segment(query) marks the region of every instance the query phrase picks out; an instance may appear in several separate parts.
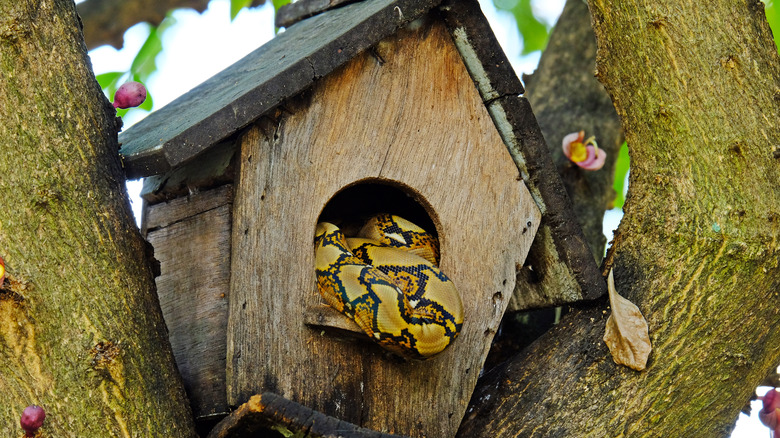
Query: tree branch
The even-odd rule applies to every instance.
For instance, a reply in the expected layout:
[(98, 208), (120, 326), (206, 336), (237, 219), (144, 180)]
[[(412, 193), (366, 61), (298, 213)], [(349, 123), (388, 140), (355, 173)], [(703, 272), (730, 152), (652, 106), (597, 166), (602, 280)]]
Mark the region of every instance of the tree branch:
[[(191, 8), (202, 13), (208, 6), (209, 0), (87, 0), (76, 6), (82, 23), (84, 36), (88, 49), (93, 49), (106, 43), (119, 50), (123, 44), (123, 36), (126, 30), (139, 22), (147, 22), (154, 26), (158, 25), (165, 17), (168, 12), (174, 9), (185, 8)], [(265, 0), (253, 0), (251, 6), (256, 6), (264, 4)]]

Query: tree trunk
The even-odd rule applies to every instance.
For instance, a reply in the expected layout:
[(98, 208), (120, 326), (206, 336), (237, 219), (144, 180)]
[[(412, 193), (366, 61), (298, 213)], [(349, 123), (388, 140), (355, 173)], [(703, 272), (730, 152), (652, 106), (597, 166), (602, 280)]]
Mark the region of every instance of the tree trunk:
[(0, 5), (0, 196), (0, 254), (5, 260), (9, 274), (0, 292), (0, 436), (20, 436), (19, 417), (26, 405), (37, 404), (46, 408), (46, 418), (42, 431), (48, 436), (74, 437), (135, 436), (194, 436), (189, 407), (170, 351), (144, 243), (134, 226), (117, 152), (115, 112), (103, 96), (91, 70), (72, 0), (1, 0)]
[(760, 1), (620, 1), (591, 0), (590, 7), (598, 42), (598, 76), (611, 95), (625, 131), (632, 160), (630, 191), (608, 263), (614, 267), (618, 292), (636, 303), (647, 318), (654, 349), (646, 370), (641, 372), (615, 365), (602, 339), (608, 309), (603, 305), (577, 310), (535, 344), (483, 379), (460, 431), (460, 436), (575, 436), (579, 437), (660, 436), (728, 436), (739, 411), (757, 385), (780, 360), (780, 310), (777, 299), (780, 282), (778, 239), (780, 232), (780, 160), (778, 119), (780, 63)]

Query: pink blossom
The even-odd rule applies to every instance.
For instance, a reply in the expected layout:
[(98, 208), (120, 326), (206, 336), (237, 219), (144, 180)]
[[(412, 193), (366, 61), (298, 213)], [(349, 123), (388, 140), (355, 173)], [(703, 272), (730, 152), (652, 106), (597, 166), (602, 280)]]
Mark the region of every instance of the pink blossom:
[(763, 401), (763, 408), (758, 414), (760, 421), (772, 431), (774, 437), (780, 437), (780, 422), (778, 418), (780, 415), (780, 396), (775, 388), (773, 388), (763, 396), (758, 398)]
[(116, 108), (124, 109), (139, 106), (144, 102), (147, 96), (147, 90), (142, 83), (131, 81), (120, 86), (115, 93), (113, 105)]
[(579, 131), (567, 135), (563, 138), (562, 147), (565, 156), (581, 168), (588, 170), (597, 170), (603, 167), (606, 158), (606, 154), (604, 150), (598, 148), (594, 135), (585, 140), (584, 131)]

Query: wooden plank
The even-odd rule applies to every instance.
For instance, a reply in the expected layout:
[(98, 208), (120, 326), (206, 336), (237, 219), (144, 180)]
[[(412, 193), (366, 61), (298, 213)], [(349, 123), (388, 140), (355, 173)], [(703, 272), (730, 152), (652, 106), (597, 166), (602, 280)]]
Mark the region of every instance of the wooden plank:
[(252, 397), (219, 423), (209, 434), (207, 438), (249, 438), (263, 436), (294, 436), (298, 438), (403, 438), (397, 435), (386, 434), (362, 428), (323, 414), (272, 393), (267, 392)]
[(340, 335), (361, 338), (366, 337), (363, 331), (352, 319), (344, 318), (341, 313), (323, 302), (312, 305), (305, 308), (303, 322), (315, 330), (321, 329), (330, 332), (331, 335)]
[(131, 179), (163, 173), (186, 162), (259, 118), (288, 98), (292, 97), (378, 41), (425, 13), (441, 0), (367, 0), (328, 11), (297, 24), (242, 59), (164, 107), (154, 112), (137, 124), (119, 135), (126, 176)]
[(446, 0), (438, 7), (458, 50), (485, 103), (503, 96), (515, 96), (524, 93), (524, 88), (494, 34), (488, 21), (482, 13), (478, 0)]
[(275, 18), (275, 25), (278, 27), (288, 27), (304, 19), (311, 17), (320, 13), (358, 0), (300, 0), (295, 2), (284, 5), (277, 12)]
[[(460, 422), (493, 337), (515, 286), (516, 266), (522, 265), (541, 217), (442, 23), (436, 21), (419, 24), (379, 43), (372, 54), (364, 53), (316, 85), (289, 114), (271, 124), (253, 127), (242, 140), (238, 190), (236, 194), (228, 346), (228, 402), (236, 406), (258, 392), (271, 391), (326, 414), (370, 429), (413, 436), (452, 437)], [(329, 199), (343, 188), (365, 180), (404, 186), (427, 210), (438, 231), (442, 249), (442, 270), (452, 278), (463, 298), (466, 317), (460, 337), (439, 356), (424, 362), (403, 362), (393, 358), (372, 343), (343, 341), (307, 327), (304, 309), (322, 302), (315, 288), (313, 238), (317, 218)]]
[(208, 193), (208, 197), (198, 192), (194, 192), (191, 196), (183, 196), (161, 204), (156, 204), (157, 208), (150, 208), (143, 214), (143, 228), (147, 230), (152, 230), (158, 228), (165, 227), (171, 224), (188, 218), (195, 214), (213, 209), (233, 202), (233, 188), (232, 184), (228, 184), (202, 193)]
[(599, 298), (606, 293), (606, 283), (591, 253), (579, 224), (574, 216), (570, 201), (553, 163), (539, 127), (526, 99), (518, 96), (507, 96), (491, 102), (488, 107), (507, 144), (512, 157), (518, 165), (534, 182), (531, 192), (536, 200), (544, 200), (538, 204), (543, 212), (542, 223), (529, 255), (528, 264), (518, 271), (517, 289), (513, 295), (512, 310), (520, 310), (558, 305)]
[(190, 197), (147, 207), (149, 222), (152, 226), (146, 238), (155, 248), (155, 258), (160, 262), (161, 274), (156, 280), (157, 291), (177, 365), (181, 374), (196, 417), (228, 412), (225, 383), (226, 339), (228, 308), (232, 195), (232, 186), (224, 186), (213, 190), (195, 194)]
[(543, 213), (542, 223), (525, 267), (518, 271), (517, 284), (510, 307), (514, 311), (553, 306), (597, 298), (606, 293), (606, 284), (587, 244), (579, 223), (574, 215), (571, 203), (532, 111), (526, 100), (519, 96), (523, 91), (503, 52), (494, 37), (477, 1), (473, 0), (447, 0), (440, 8), (457, 47), (491, 114), (498, 129), (535, 201)]
[(197, 191), (207, 190), (234, 181), (233, 163), (237, 148), (234, 142), (227, 142), (216, 146), (200, 155), (186, 164), (163, 174), (144, 178), (141, 196), (146, 202), (153, 204), (185, 196)]

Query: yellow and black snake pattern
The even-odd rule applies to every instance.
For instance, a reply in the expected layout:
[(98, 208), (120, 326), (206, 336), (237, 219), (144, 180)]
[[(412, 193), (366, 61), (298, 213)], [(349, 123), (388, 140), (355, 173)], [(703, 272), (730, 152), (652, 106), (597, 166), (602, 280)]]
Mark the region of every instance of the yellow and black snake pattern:
[(442, 351), (459, 335), (463, 322), (463, 309), (460, 296), (450, 279), (438, 269), (439, 252), (436, 238), (421, 228), (397, 216), (382, 214), (370, 219), (355, 238), (346, 238), (338, 227), (328, 222), (318, 223), (315, 235), (315, 264), (319, 292), (328, 304), (352, 319), (375, 341), (388, 350), (407, 358), (426, 359)]

